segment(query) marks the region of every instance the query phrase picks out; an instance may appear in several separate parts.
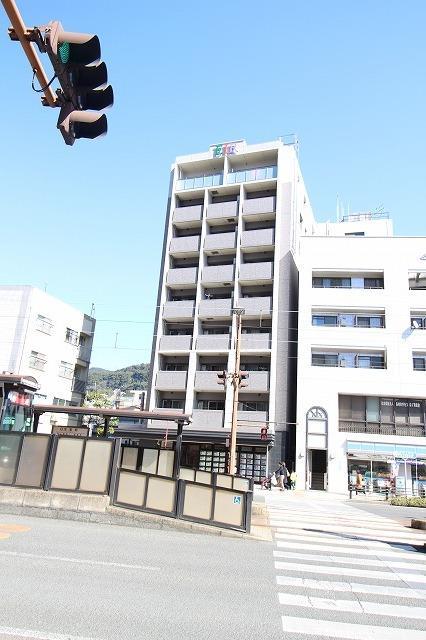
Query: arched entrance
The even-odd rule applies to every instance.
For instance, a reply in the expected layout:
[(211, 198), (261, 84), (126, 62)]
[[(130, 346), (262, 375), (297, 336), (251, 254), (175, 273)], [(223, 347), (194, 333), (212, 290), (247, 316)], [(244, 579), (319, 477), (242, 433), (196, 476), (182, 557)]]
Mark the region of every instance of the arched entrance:
[(309, 409), (306, 414), (306, 488), (314, 490), (327, 490), (327, 478), (328, 470), (327, 466), (328, 434), (328, 418), (327, 413), (323, 408), (315, 406)]

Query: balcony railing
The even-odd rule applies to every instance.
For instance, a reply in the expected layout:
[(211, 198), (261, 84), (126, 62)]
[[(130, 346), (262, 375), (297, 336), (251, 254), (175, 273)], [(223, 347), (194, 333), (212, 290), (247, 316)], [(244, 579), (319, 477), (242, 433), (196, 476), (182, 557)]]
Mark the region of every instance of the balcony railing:
[(158, 371), (155, 385), (157, 389), (168, 391), (177, 391), (186, 390), (187, 376), (187, 371)]
[(188, 335), (166, 335), (161, 336), (160, 340), (159, 351), (189, 351), (191, 348), (192, 336)]
[(265, 167), (249, 169), (240, 171), (235, 171), (228, 174), (227, 180), (228, 184), (231, 184), (245, 182), (273, 179), (277, 177), (277, 166), (268, 166), (270, 167)]
[(176, 187), (177, 190), (181, 190), (194, 189), (214, 186), (218, 186), (222, 185), (223, 181), (223, 173), (216, 174), (211, 174), (193, 177), (182, 178), (177, 180)]
[(362, 433), (380, 435), (408, 436), (411, 437), (422, 437), (426, 436), (426, 430), (425, 425), (410, 425), (388, 424), (371, 423), (363, 421), (355, 421), (339, 420), (339, 431), (343, 432)]

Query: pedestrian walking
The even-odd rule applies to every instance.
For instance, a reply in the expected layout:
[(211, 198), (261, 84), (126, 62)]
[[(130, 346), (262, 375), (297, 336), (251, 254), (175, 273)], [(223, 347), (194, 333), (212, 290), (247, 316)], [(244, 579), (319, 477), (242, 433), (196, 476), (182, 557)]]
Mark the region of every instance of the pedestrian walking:
[(278, 469), (275, 471), (275, 475), (278, 483), (279, 490), (284, 491), (287, 485), (289, 474), (289, 473), (284, 461), (280, 461)]
[(294, 490), (296, 486), (297, 476), (297, 472), (296, 474), (295, 470), (291, 470), (293, 471), (290, 474), (289, 482), (290, 484), (290, 489)]

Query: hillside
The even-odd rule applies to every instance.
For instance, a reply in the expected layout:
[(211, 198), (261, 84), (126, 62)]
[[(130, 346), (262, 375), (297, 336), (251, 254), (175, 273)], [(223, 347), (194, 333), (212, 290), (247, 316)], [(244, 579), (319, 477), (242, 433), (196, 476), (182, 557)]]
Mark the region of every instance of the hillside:
[(99, 390), (97, 391), (119, 389), (123, 391), (133, 389), (147, 389), (149, 374), (149, 363), (143, 364), (133, 365), (113, 371), (95, 367), (89, 369), (88, 384), (87, 391)]

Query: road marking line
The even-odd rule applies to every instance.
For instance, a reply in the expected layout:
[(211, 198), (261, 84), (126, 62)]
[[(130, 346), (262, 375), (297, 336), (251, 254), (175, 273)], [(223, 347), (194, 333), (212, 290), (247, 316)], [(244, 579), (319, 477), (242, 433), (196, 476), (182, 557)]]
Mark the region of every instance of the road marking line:
[(345, 600), (284, 593), (278, 593), (280, 604), (291, 606), (302, 606), (316, 609), (333, 610), (341, 612), (356, 612), (369, 614), (419, 619), (426, 620), (426, 607), (417, 607), (356, 600)]
[(36, 640), (102, 640), (99, 638), (91, 638), (83, 636), (79, 636), (68, 634), (63, 634), (53, 633), (9, 627), (0, 627), (0, 636), (4, 635), (17, 636), (21, 638), (28, 638)]
[(146, 570), (157, 571), (161, 569), (159, 567), (144, 565), (128, 564), (112, 562), (98, 561), (94, 560), (65, 557), (34, 554), (0, 550), (0, 555), (28, 559), (36, 559), (53, 561), (66, 562), (78, 564), (97, 566), (114, 567), (130, 569)]
[[(412, 559), (416, 564), (420, 561), (426, 562), (426, 557), (415, 551), (404, 551), (402, 552), (394, 551), (390, 549), (387, 551), (379, 549), (364, 549), (359, 547), (359, 545), (354, 546), (342, 546), (334, 550), (332, 555), (343, 553), (358, 555), (364, 555), (381, 557), (384, 561), (393, 558), (399, 558)], [(276, 546), (282, 548), (318, 551), (327, 552), (328, 550), (332, 551), (332, 546), (329, 547), (322, 544), (317, 544), (301, 543), (293, 541), (276, 541)], [(338, 557), (345, 557), (343, 556), (335, 556)]]
[(350, 530), (346, 529), (328, 527), (327, 530), (308, 530), (296, 527), (282, 526), (284, 523), (277, 525), (276, 523), (270, 522), (270, 526), (278, 532), (282, 533), (287, 532), (296, 534), (298, 532), (303, 535), (307, 533), (320, 534), (335, 534), (337, 538), (337, 534), (350, 534), (356, 538), (362, 538), (366, 540), (374, 540), (379, 539), (379, 541), (401, 542), (407, 544), (422, 544), (426, 541), (424, 536), (416, 536), (415, 534), (402, 532), (389, 534), (382, 531), (371, 532), (373, 531), (366, 531), (362, 529), (358, 529), (356, 535), (353, 534), (353, 529)]
[(402, 637), (407, 636), (412, 640), (424, 640), (425, 635), (424, 631), (403, 628), (385, 627), (339, 622), (309, 618), (305, 618), (288, 616), (282, 616), (283, 631), (287, 633), (303, 633), (308, 635), (323, 636), (330, 638), (337, 638), (349, 640), (366, 640), (370, 638), (374, 638), (374, 640), (401, 640)]
[(317, 590), (343, 592), (351, 592), (359, 594), (369, 594), (426, 600), (426, 590), (421, 589), (417, 590), (409, 587), (404, 588), (385, 585), (376, 585), (347, 582), (338, 582), (290, 576), (277, 576), (276, 579), (278, 585), (301, 587)]
[[(303, 531), (303, 535), (292, 534), (286, 533), (274, 532), (275, 538), (279, 539), (300, 540), (308, 542), (320, 542), (325, 545), (346, 545), (353, 546), (358, 548), (363, 545), (370, 547), (390, 548), (389, 543), (382, 542), (374, 540), (365, 540), (353, 537), (342, 537), (333, 536), (330, 534), (309, 534)], [(411, 545), (404, 545), (412, 549)]]
[(413, 582), (426, 583), (426, 575), (414, 574), (407, 574), (389, 571), (389, 572), (374, 570), (354, 569), (328, 565), (326, 566), (311, 564), (313, 565), (306, 564), (292, 563), (276, 561), (275, 568), (290, 571), (316, 573), (330, 575), (338, 575), (358, 577), (371, 578), (382, 580)]
[(307, 561), (320, 562), (338, 563), (354, 565), (362, 565), (368, 567), (375, 567), (403, 569), (415, 569), (419, 571), (423, 570), (425, 567), (414, 566), (417, 564), (415, 558), (412, 563), (406, 562), (393, 561), (386, 559), (379, 560), (368, 558), (353, 558), (348, 556), (344, 557), (340, 556), (329, 555), (309, 554), (293, 552), (279, 551), (274, 550), (273, 555), (280, 558), (295, 559)]

